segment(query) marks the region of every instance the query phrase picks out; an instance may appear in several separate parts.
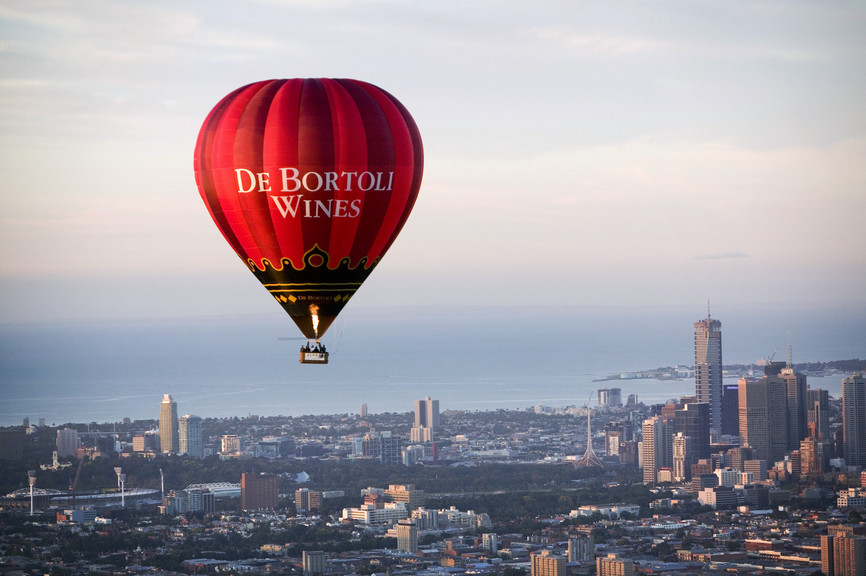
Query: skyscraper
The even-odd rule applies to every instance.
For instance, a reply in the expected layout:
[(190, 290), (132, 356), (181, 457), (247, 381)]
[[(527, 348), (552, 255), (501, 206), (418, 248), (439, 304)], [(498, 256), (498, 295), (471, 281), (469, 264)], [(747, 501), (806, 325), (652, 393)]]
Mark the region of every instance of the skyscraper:
[(787, 446), (788, 451), (798, 449), (801, 440), (807, 437), (807, 385), (806, 376), (795, 372), (790, 364), (782, 370), (779, 377), (786, 382), (787, 410), (788, 433)]
[(658, 470), (663, 467), (670, 467), (672, 463), (672, 436), (668, 426), (663, 420), (661, 416), (654, 416), (643, 421), (642, 427), (643, 437), (642, 441), (641, 464), (643, 471), (644, 484), (655, 484), (658, 480)]
[(160, 449), (162, 453), (177, 453), (179, 450), (179, 438), (178, 427), (177, 404), (172, 400), (171, 395), (166, 393), (162, 399), (159, 421), (159, 427)]
[(848, 466), (861, 466), (866, 467), (866, 380), (861, 373), (842, 379), (843, 438), (844, 458)]
[(421, 400), (415, 400), (415, 419), (414, 424), (415, 428), (424, 427), (435, 430), (439, 429), (440, 424), (439, 407), (439, 401), (431, 399), (429, 396)]
[(725, 382), (723, 386), (721, 405), (722, 435), (739, 436), (738, 390), (738, 384)]
[(695, 460), (710, 457), (710, 421), (709, 404), (695, 402), (688, 398), (683, 398), (681, 403), (677, 405), (674, 413), (672, 434), (680, 433), (691, 438), (692, 446), (694, 452)]
[(202, 421), (200, 417), (187, 414), (179, 419), (178, 424), (179, 453), (188, 455), (195, 458), (203, 458), (204, 454), (203, 446), (202, 427)]
[(807, 392), (807, 427), (811, 425), (814, 431), (814, 437), (820, 440), (831, 441), (829, 423), (829, 391), (820, 389), (809, 389)]
[(699, 403), (708, 403), (710, 407), (710, 429), (712, 437), (718, 437), (722, 431), (722, 418), (721, 411), (723, 390), (721, 321), (712, 319), (709, 315), (706, 319), (694, 323), (696, 395)]
[(766, 376), (758, 380), (740, 379), (739, 384), (739, 414), (740, 434), (744, 446), (749, 446), (754, 450), (755, 458), (767, 461), (770, 465), (784, 458), (787, 448), (788, 427), (787, 422), (787, 384), (780, 376)]

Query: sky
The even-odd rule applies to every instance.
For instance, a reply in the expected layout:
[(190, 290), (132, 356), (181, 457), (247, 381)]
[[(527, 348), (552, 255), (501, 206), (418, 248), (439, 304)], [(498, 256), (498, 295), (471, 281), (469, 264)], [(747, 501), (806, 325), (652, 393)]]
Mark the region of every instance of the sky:
[(431, 305), (667, 305), (687, 302), (702, 310), (708, 299), (722, 304), (807, 303), (864, 304), (866, 280), (866, 4), (861, 1), (551, 1), (263, 0), (254, 1), (0, 0), (0, 323), (205, 316), (217, 314), (281, 313), (221, 237), (197, 193), (192, 162), (196, 135), (206, 115), (225, 94), (244, 84), (269, 78), (346, 77), (372, 82), (396, 96), (411, 111), (424, 141), (425, 173), (418, 201), (404, 231), (349, 307)]

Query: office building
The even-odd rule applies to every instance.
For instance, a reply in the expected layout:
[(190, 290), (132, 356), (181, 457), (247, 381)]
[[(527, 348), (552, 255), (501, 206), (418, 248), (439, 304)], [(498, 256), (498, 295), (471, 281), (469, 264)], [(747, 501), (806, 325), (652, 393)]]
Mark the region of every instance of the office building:
[(178, 453), (179, 449), (179, 436), (178, 425), (177, 404), (172, 399), (170, 394), (164, 394), (160, 409), (159, 424), (160, 451), (164, 453)]
[(696, 402), (693, 398), (683, 398), (681, 403), (675, 407), (673, 419), (673, 434), (680, 433), (691, 438), (692, 446), (694, 452), (695, 460), (710, 457), (710, 404)]
[(829, 451), (828, 444), (815, 438), (806, 438), (800, 442), (799, 452), (800, 456), (800, 472), (801, 478), (812, 480), (819, 480), (825, 471), (825, 463), (829, 460), (825, 455), (825, 451)]
[(435, 431), (440, 427), (439, 401), (431, 399), (429, 396), (421, 400), (415, 400), (415, 414), (414, 427), (419, 428), (429, 428)]
[(314, 576), (324, 574), (326, 561), (324, 551), (308, 551), (306, 550), (302, 552), (302, 567), (304, 576)]
[(531, 576), (566, 576), (566, 561), (564, 557), (555, 554), (548, 550), (544, 550), (540, 552), (531, 553)]
[(672, 460), (671, 434), (667, 425), (661, 416), (654, 416), (643, 422), (642, 427), (643, 437), (641, 455), (641, 466), (643, 470), (644, 484), (657, 484), (658, 480), (658, 473), (661, 468), (671, 468)]
[(778, 376), (766, 376), (758, 380), (740, 379), (739, 386), (740, 435), (744, 446), (750, 447), (754, 450), (755, 458), (767, 461), (770, 465), (784, 459), (787, 448), (788, 427), (787, 422), (787, 386), (785, 381)]
[(397, 539), (397, 546), (398, 550), (412, 554), (418, 553), (418, 529), (414, 521), (409, 519), (399, 520), (396, 527)]
[(847, 465), (866, 467), (866, 379), (860, 374), (842, 379), (843, 444), (844, 456)]
[(709, 404), (710, 420), (710, 429), (712, 437), (718, 437), (722, 430), (721, 414), (723, 387), (721, 321), (712, 319), (708, 315), (706, 319), (694, 323), (696, 397), (698, 402)]
[(805, 375), (797, 373), (789, 365), (781, 371), (779, 376), (786, 384), (786, 398), (788, 431), (787, 436), (787, 451), (795, 450), (799, 448), (800, 441), (808, 436), (807, 417), (807, 383)]
[(722, 435), (735, 436), (739, 434), (738, 390), (738, 384), (724, 382), (721, 402)]
[(765, 460), (749, 459), (751, 460), (743, 460), (742, 469), (744, 472), (751, 473), (755, 481), (762, 481), (767, 480), (768, 476), (767, 468), (767, 464)]
[(698, 492), (697, 500), (701, 505), (710, 506), (714, 509), (731, 509), (736, 508), (738, 501), (738, 495), (731, 487), (716, 486), (706, 488)]
[(424, 506), (426, 498), (426, 494), (424, 490), (416, 489), (414, 484), (391, 484), (384, 492), (385, 500), (391, 502), (404, 503), (409, 511)]
[(624, 455), (626, 443), (633, 440), (632, 425), (631, 421), (610, 421), (604, 426), (605, 434), (605, 441), (604, 448), (606, 457), (614, 457), (622, 462)]
[(197, 416), (187, 414), (179, 419), (178, 424), (179, 453), (188, 455), (195, 458), (203, 458), (204, 454), (202, 430), (202, 419)]
[(754, 450), (747, 446), (738, 446), (727, 450), (726, 455), (728, 456), (727, 465), (731, 468), (738, 470), (745, 471), (744, 464), (745, 461), (754, 459)]
[(617, 558), (615, 554), (610, 553), (605, 557), (600, 557), (596, 558), (596, 576), (632, 576), (636, 575), (634, 561)]
[(821, 389), (807, 389), (807, 428), (812, 431), (810, 433), (814, 437), (820, 440), (830, 441), (829, 414), (829, 391)]
[(273, 509), (277, 507), (278, 495), (278, 476), (269, 474), (243, 473), (241, 479), (241, 506), (243, 510)]

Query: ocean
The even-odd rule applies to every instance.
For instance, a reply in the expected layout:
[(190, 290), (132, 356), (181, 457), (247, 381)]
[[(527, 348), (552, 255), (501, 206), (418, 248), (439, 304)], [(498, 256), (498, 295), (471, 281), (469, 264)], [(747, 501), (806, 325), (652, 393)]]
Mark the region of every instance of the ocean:
[[(124, 419), (157, 419), (163, 393), (171, 394), (181, 414), (215, 417), (356, 413), (363, 402), (371, 413), (412, 411), (415, 400), (428, 396), (440, 400), (440, 410), (486, 410), (594, 404), (598, 387), (617, 387), (649, 404), (694, 393), (694, 380), (603, 379), (611, 375), (693, 363), (693, 322), (706, 316), (706, 311), (678, 307), (475, 307), (357, 308), (349, 306), (323, 339), (331, 354), (328, 366), (298, 364), (298, 350), (302, 342), (292, 321), (279, 310), (262, 316), (54, 323), (0, 324), (0, 426), (20, 424), (24, 418), (52, 425), (74, 422), (111, 423)], [(719, 308), (717, 317), (722, 323), (724, 364), (750, 364), (771, 356), (784, 361), (790, 337), (794, 363), (866, 358), (866, 306), (814, 305), (805, 306), (757, 305)], [(809, 377), (809, 386), (841, 394), (841, 376)]]

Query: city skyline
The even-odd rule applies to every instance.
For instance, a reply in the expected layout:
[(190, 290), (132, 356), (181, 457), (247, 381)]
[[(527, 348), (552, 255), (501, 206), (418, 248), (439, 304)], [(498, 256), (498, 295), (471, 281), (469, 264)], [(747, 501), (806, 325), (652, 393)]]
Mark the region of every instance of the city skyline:
[[(143, 3), (99, 1), (83, 6), (35, 2), (5, 4), (0, 13), (4, 36), (0, 160), (4, 183), (0, 199), (0, 314), (6, 322), (28, 322), (283, 313), (237, 262), (212, 225), (195, 188), (191, 163), (194, 141), (206, 113), (230, 90), (257, 79), (298, 77), (346, 77), (372, 81), (402, 100), (419, 125), (427, 161), (418, 203), (400, 238), (345, 312), (352, 315), (365, 307), (450, 304), (520, 306), (528, 304), (665, 305), (706, 300), (728, 304), (783, 302), (863, 303), (864, 248), (843, 231), (858, 229), (864, 208), (866, 130), (863, 41), (866, 7), (860, 2), (772, 4), (674, 3), (664, 5), (550, 2), (539, 6), (516, 2), (490, 4), (310, 3), (181, 6), (166, 1)], [(530, 301), (513, 273), (534, 280)]]

